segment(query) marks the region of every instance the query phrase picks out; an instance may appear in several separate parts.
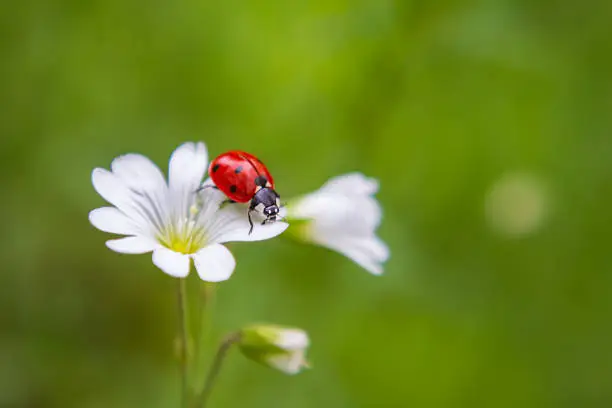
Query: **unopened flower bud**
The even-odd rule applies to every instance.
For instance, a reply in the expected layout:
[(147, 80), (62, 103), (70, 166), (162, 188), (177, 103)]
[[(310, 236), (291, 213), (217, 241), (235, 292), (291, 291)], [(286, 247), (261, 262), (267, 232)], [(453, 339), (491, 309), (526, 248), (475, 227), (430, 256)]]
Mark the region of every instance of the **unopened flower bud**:
[(309, 345), (309, 339), (307, 333), (301, 329), (284, 327), (272, 325), (253, 325), (245, 328), (241, 330), (239, 339), (237, 343), (244, 355), (252, 360), (281, 371), (287, 374), (296, 374), (309, 365), (305, 359), (306, 350)]

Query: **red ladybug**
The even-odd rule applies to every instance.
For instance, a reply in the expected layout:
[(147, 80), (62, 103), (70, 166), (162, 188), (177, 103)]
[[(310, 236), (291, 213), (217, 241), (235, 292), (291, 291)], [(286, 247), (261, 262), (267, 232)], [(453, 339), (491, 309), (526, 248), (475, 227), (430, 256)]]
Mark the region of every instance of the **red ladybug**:
[(222, 191), (230, 200), (241, 203), (250, 202), (248, 217), (250, 225), (249, 235), (253, 229), (253, 223), (251, 219), (251, 212), (256, 211), (266, 217), (262, 224), (276, 221), (280, 205), (280, 197), (274, 189), (274, 181), (266, 166), (256, 157), (246, 152), (234, 150), (220, 155), (211, 162), (209, 169), (209, 175), (218, 189)]

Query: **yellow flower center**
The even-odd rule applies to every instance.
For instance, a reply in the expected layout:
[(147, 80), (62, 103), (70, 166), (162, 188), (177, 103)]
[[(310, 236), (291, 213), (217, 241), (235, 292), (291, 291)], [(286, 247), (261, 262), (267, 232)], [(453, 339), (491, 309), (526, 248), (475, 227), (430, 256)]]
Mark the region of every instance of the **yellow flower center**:
[(165, 246), (173, 251), (185, 254), (191, 254), (196, 252), (200, 249), (204, 247), (207, 240), (207, 236), (204, 229), (197, 221), (198, 208), (195, 205), (190, 208), (189, 216), (171, 223), (158, 236), (158, 240)]

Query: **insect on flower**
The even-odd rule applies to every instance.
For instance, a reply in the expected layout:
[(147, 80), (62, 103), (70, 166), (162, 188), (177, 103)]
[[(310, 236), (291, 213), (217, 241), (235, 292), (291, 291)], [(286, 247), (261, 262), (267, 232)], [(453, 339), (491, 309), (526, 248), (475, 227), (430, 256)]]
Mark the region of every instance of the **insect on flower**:
[(211, 162), (209, 169), (209, 175), (217, 187), (228, 197), (230, 202), (246, 203), (250, 202), (248, 213), (248, 219), (250, 226), (249, 234), (253, 232), (252, 211), (265, 217), (261, 225), (275, 222), (279, 213), (280, 203), (280, 197), (274, 188), (274, 181), (266, 166), (254, 155), (242, 151), (234, 150), (220, 155)]
[(188, 275), (192, 259), (200, 279), (212, 282), (224, 281), (230, 277), (235, 267), (235, 259), (223, 243), (234, 241), (255, 241), (268, 239), (277, 236), (287, 228), (288, 224), (280, 222), (260, 227), (254, 234), (248, 233), (249, 226), (246, 220), (247, 209), (243, 205), (221, 206), (226, 197), (214, 188), (196, 193), (208, 166), (208, 155), (204, 143), (185, 143), (176, 149), (170, 158), (168, 182), (156, 165), (144, 156), (137, 154), (129, 154), (118, 157), (111, 162), (111, 171), (97, 167), (92, 174), (92, 182), (96, 191), (112, 205), (92, 210), (89, 215), (90, 222), (97, 228), (106, 232), (128, 236), (107, 241), (107, 246), (116, 252), (134, 254), (153, 252), (153, 263), (164, 272), (175, 277), (183, 278)]

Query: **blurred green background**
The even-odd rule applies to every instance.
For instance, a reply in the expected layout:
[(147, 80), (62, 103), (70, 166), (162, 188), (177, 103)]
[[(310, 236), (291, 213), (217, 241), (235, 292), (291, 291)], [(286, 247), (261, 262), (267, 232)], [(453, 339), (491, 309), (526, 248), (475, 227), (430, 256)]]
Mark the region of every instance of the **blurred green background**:
[(231, 245), (239, 264), (233, 278), (220, 286), (214, 315), (214, 337), (257, 320), (299, 326), (311, 332), (313, 370), (291, 378), (252, 363), (235, 352), (230, 355), (211, 402), (216, 407), (612, 407), (612, 212), (612, 7), (609, 2), (342, 0), (283, 2), (26, 1), (5, 3), (0, 18), (1, 276), (0, 407), (177, 407), (178, 379), (172, 348), (175, 325), (175, 281), (152, 266), (150, 255), (122, 256), (104, 248), (109, 235), (95, 230), (87, 220), (88, 211), (104, 204), (90, 184), (91, 170), (126, 152), (144, 153), (166, 170), (169, 153), (184, 140), (205, 140), (212, 156), (236, 147), (260, 155), (274, 174), (281, 196), (290, 197), (316, 189), (329, 177), (356, 170), (380, 179), (385, 218), (379, 233), (393, 251), (384, 276), (375, 278), (336, 253), (282, 239), (253, 244)]

